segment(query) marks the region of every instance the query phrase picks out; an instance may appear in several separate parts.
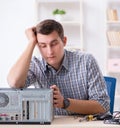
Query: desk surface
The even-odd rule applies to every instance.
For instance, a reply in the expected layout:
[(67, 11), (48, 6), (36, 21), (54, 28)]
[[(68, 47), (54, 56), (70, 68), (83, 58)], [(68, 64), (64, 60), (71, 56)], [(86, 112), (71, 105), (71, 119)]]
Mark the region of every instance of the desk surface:
[[(79, 122), (80, 118), (81, 117), (75, 118), (72, 116), (56, 116), (52, 122), (52, 124), (48, 125), (34, 125), (34, 127), (35, 128), (120, 128), (120, 125), (110, 124), (104, 124), (103, 121), (90, 121), (86, 122), (86, 121)], [(15, 127), (20, 128), (24, 128), (22, 127), (27, 128), (32, 128), (33, 126), (33, 125), (18, 125), (20, 124), (16, 125), (6, 125), (2, 124), (1, 126), (0, 124), (0, 128), (7, 128), (5, 127), (10, 128), (17, 128)]]

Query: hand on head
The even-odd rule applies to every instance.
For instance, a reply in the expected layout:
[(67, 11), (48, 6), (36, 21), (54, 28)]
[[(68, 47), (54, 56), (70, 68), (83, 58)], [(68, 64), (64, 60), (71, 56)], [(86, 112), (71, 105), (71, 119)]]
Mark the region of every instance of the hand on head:
[(25, 33), (28, 39), (31, 43), (35, 43), (36, 45), (37, 41), (36, 31), (36, 27), (34, 27), (26, 29)]

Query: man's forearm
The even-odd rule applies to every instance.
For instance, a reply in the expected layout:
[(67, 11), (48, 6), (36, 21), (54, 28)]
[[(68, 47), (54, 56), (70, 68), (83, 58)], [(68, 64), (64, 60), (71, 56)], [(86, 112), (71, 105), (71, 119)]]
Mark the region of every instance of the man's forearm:
[(103, 107), (99, 104), (99, 102), (92, 100), (83, 100), (69, 99), (70, 103), (70, 105), (66, 110), (77, 113), (84, 114), (91, 114), (104, 113), (105, 111)]
[(34, 43), (29, 43), (27, 47), (20, 57), (17, 61), (13, 66), (10, 71), (7, 78), (8, 82), (9, 85), (14, 88), (20, 88), (24, 86), (28, 71), (32, 55), (35, 45)]

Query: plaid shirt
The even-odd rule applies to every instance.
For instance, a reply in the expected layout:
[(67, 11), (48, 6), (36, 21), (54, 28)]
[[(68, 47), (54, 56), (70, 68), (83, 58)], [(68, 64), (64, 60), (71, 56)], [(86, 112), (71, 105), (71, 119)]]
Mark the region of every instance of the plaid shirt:
[[(50, 88), (50, 86), (54, 84), (58, 86), (62, 94), (65, 98), (69, 98), (85, 100), (95, 100), (99, 102), (104, 108), (104, 109), (108, 111), (109, 109), (109, 99), (104, 79), (102, 74), (94, 57), (90, 54), (85, 53), (81, 52), (73, 52), (65, 50), (63, 62), (59, 70), (57, 71), (47, 64), (43, 59), (35, 57), (31, 60), (30, 67), (28, 73), (28, 75), (26, 81), (26, 88), (37, 81), (38, 82), (37, 87), (40, 88)], [(71, 113), (63, 109), (57, 108), (55, 108), (55, 115), (66, 115), (71, 114)]]

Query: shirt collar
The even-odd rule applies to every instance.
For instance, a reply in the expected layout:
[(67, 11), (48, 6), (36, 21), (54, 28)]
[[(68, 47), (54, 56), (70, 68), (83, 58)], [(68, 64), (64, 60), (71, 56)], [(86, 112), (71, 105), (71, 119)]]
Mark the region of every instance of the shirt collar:
[(63, 65), (65, 69), (68, 70), (68, 59), (67, 54), (67, 50), (64, 50), (64, 56), (62, 64), (62, 67)]

